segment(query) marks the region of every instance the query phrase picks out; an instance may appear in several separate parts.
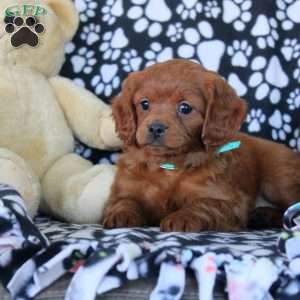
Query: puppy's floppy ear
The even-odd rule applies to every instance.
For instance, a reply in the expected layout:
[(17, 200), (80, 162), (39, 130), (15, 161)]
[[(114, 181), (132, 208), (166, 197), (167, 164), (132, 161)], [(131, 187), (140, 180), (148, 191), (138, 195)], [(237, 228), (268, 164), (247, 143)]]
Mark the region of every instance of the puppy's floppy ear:
[(221, 78), (214, 74), (204, 81), (203, 91), (207, 101), (205, 118), (202, 130), (202, 141), (206, 147), (213, 146), (218, 146), (227, 142), (240, 128), (246, 115), (247, 107), (246, 102), (239, 98), (233, 89)]
[(114, 98), (112, 104), (112, 111), (116, 124), (116, 129), (118, 134), (120, 138), (124, 143), (126, 145), (134, 145), (136, 140), (135, 136), (137, 127), (137, 118), (135, 108), (133, 102), (133, 98), (135, 90), (135, 86), (133, 83), (133, 74), (130, 74), (128, 78), (123, 82), (121, 94)]

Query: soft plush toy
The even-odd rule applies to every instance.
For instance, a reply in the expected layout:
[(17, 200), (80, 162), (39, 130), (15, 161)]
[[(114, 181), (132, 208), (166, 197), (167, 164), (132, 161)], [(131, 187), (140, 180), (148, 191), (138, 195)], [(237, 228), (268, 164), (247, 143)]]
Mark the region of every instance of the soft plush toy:
[(115, 172), (114, 167), (106, 165), (93, 165), (88, 161), (73, 153), (75, 136), (88, 145), (100, 149), (117, 149), (121, 144), (116, 134), (110, 107), (102, 102), (88, 91), (75, 85), (71, 80), (57, 76), (64, 61), (64, 46), (73, 36), (77, 29), (79, 21), (78, 14), (71, 0), (28, 0), (24, 1), (8, 0), (0, 0), (0, 10), (3, 14), (0, 25), (0, 181), (14, 186), (23, 197), (31, 215), (35, 214), (41, 201), (42, 210), (72, 222), (98, 222), (102, 215), (102, 210), (109, 193)]

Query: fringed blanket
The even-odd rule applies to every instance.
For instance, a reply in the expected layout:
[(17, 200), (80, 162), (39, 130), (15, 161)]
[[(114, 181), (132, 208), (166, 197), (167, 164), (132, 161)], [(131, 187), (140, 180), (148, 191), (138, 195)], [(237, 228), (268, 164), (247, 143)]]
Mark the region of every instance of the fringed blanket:
[(38, 294), (66, 273), (74, 273), (64, 298), (70, 300), (92, 300), (98, 295), (119, 287), (127, 281), (153, 276), (157, 276), (157, 284), (148, 299), (155, 300), (175, 300), (180, 299), (184, 291), (187, 270), (194, 272), (199, 288), (199, 300), (211, 300), (216, 285), (223, 285), (230, 300), (241, 300), (300, 299), (300, 222), (299, 217), (300, 205), (296, 205), (286, 212), (284, 220), (285, 228), (282, 232), (275, 230), (227, 233), (209, 232), (185, 234), (181, 233), (162, 233), (157, 229), (127, 229), (103, 230), (99, 225), (74, 225), (53, 221), (47, 218), (39, 217), (32, 221), (28, 215), (22, 199), (18, 193), (8, 186), (0, 185), (0, 279), (13, 299), (32, 299)]

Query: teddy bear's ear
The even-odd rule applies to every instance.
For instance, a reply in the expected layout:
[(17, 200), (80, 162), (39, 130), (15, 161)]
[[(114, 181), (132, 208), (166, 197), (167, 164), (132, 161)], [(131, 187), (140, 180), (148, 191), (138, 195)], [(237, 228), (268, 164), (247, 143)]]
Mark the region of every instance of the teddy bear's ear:
[(63, 31), (67, 39), (70, 40), (72, 39), (78, 28), (79, 22), (79, 15), (75, 7), (75, 6), (71, 0), (46, 0), (46, 4), (48, 4), (55, 13), (59, 19)]

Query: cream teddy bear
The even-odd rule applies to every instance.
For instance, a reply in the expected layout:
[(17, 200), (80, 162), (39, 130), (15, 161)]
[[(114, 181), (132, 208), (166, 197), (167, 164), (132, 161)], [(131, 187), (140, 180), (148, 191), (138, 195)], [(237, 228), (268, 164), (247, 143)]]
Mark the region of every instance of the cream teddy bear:
[[(0, 12), (3, 12), (3, 18), (0, 24), (0, 182), (9, 184), (16, 188), (23, 197), (31, 215), (35, 214), (39, 206), (44, 211), (69, 221), (83, 223), (99, 222), (105, 202), (109, 194), (111, 185), (115, 175), (115, 167), (106, 165), (95, 165), (73, 153), (75, 136), (88, 145), (100, 149), (117, 149), (121, 144), (116, 134), (110, 107), (102, 102), (91, 93), (75, 85), (71, 80), (57, 76), (64, 62), (64, 46), (73, 36), (77, 30), (79, 21), (78, 14), (71, 0), (30, 0), (24, 1), (0, 0)], [(9, 17), (12, 13), (20, 17)]]

